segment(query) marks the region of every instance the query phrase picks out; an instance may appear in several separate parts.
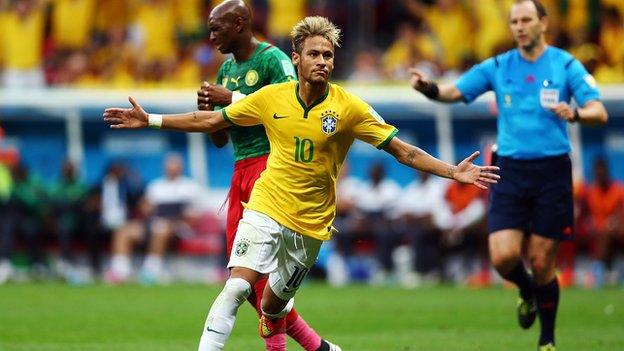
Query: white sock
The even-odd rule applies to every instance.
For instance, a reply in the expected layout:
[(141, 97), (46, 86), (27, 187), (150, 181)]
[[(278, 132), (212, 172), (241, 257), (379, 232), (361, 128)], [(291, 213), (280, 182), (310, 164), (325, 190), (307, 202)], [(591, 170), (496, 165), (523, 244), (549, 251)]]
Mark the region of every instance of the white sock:
[(131, 272), (131, 264), (129, 255), (119, 254), (115, 254), (111, 260), (111, 269), (120, 279), (125, 279), (129, 277)]
[(213, 303), (207, 317), (199, 344), (198, 351), (217, 351), (222, 350), (233, 328), (239, 306), (242, 305), (251, 292), (251, 285), (246, 280), (239, 278), (229, 278), (226, 282), (222, 291), (217, 297)]
[(163, 260), (161, 256), (153, 254), (149, 254), (145, 259), (142, 269), (155, 275), (158, 276), (162, 270), (163, 264)]

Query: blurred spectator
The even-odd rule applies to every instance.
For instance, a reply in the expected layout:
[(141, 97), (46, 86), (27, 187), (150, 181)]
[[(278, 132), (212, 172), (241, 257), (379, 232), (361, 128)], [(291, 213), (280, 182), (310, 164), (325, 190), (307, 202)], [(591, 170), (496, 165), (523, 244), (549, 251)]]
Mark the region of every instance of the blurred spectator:
[(96, 251), (100, 250), (94, 243), (92, 236), (97, 235), (96, 231), (92, 228), (85, 226), (83, 206), (87, 192), (87, 188), (77, 177), (74, 165), (71, 161), (65, 161), (62, 167), (61, 176), (59, 180), (51, 186), (49, 193), (49, 197), (52, 207), (52, 213), (61, 250), (61, 259), (57, 265), (57, 271), (64, 279), (71, 280), (76, 278), (74, 266), (74, 256), (72, 246), (74, 239), (78, 237), (83, 237), (90, 254), (93, 273), (97, 273), (97, 263), (95, 263)]
[(468, 185), (452, 181), (446, 191), (445, 197), (449, 210), (447, 219), (438, 223), (443, 223), (442, 244), (444, 252), (460, 252), (463, 260), (462, 270), (459, 274), (463, 275), (472, 271), (471, 262), (478, 262), (480, 271), (469, 280), (470, 285), (480, 286), (489, 284), (489, 262), (487, 241), (486, 216), (486, 209), (484, 197), (484, 191), (472, 185)]
[(620, 0), (601, 0), (600, 3), (603, 8), (609, 7), (613, 7), (617, 9), (620, 15), (624, 17), (624, 3)]
[(624, 82), (624, 60), (617, 64), (609, 64), (606, 54), (605, 50), (601, 47), (599, 47), (595, 58), (590, 61), (590, 65), (594, 67), (593, 75), (598, 82), (603, 83), (612, 83), (610, 84), (620, 83)]
[[(190, 82), (213, 78), (222, 59), (210, 46), (200, 42), (206, 31), (204, 23), (208, 7), (218, 4), (221, 0), (14, 0), (0, 5), (0, 64), (3, 86), (20, 87), (40, 87), (46, 84), (79, 87), (153, 87), (174, 88), (195, 86)], [(434, 74), (430, 77), (454, 77), (470, 63), (509, 47), (506, 11), (514, 0), (377, 0), (332, 2), (325, 0), (259, 0), (250, 2), (254, 9), (254, 25), (259, 33), (267, 33), (270, 40), (287, 52), (291, 50), (288, 36), (294, 23), (309, 14), (326, 15), (342, 26), (342, 42), (352, 49), (344, 53), (355, 65), (337, 67), (336, 77), (362, 83), (381, 79), (404, 80), (406, 68), (417, 64)], [(619, 0), (544, 0), (549, 15), (548, 40), (555, 46), (592, 52), (593, 58), (581, 59), (596, 61), (596, 79), (601, 82), (624, 82), (624, 60), (622, 52), (622, 20), (624, 6)], [(594, 49), (598, 44), (604, 52), (602, 56)], [(384, 52), (380, 63), (377, 57), (377, 52)], [(366, 46), (367, 52), (352, 50)]]
[(359, 84), (366, 84), (377, 83), (383, 79), (382, 72), (380, 68), (378, 56), (375, 51), (369, 49), (367, 50), (362, 50), (357, 52), (355, 58), (355, 62), (353, 66), (353, 70), (349, 76), (348, 79), (350, 83)]
[(329, 256), (327, 264), (327, 278), (330, 284), (336, 286), (341, 286), (347, 284), (350, 279), (350, 273), (347, 260), (351, 255), (356, 238), (355, 228), (357, 224), (356, 203), (356, 196), (358, 191), (360, 191), (360, 180), (349, 175), (350, 169), (349, 164), (345, 162), (342, 167), (338, 177), (336, 195), (336, 216), (333, 225), (338, 231), (332, 237), (334, 244), (334, 252)]
[(88, 191), (82, 203), (81, 214), (84, 225), (87, 229), (86, 237), (93, 273), (97, 278), (101, 272), (101, 257), (105, 240), (110, 237), (112, 233), (124, 229), (128, 219), (132, 218), (136, 203), (141, 191), (140, 181), (133, 180), (127, 168), (120, 163), (112, 163), (106, 170), (101, 183)]
[(52, 14), (51, 19), (52, 29), (52, 33), (51, 37), (54, 43), (55, 48), (58, 52), (73, 51), (89, 47), (91, 44), (91, 35), (94, 27), (94, 23), (96, 0), (50, 0), (52, 7)]
[(607, 162), (604, 158), (600, 157), (594, 161), (594, 182), (586, 187), (584, 193), (584, 200), (587, 207), (588, 217), (586, 222), (589, 238), (593, 242), (592, 259), (593, 257), (592, 270), (594, 286), (598, 290), (604, 286), (607, 272), (611, 271), (614, 257), (623, 244), (624, 226), (623, 220), (624, 212), (624, 187), (618, 182), (611, 179)]
[(138, 59), (138, 74), (141, 81), (147, 83), (154, 83), (162, 81), (165, 78), (173, 71), (177, 51), (176, 36), (176, 20), (175, 3), (171, 0), (141, 0), (136, 10), (136, 19), (132, 27), (131, 34), (131, 40), (135, 49), (135, 54)]
[(96, 33), (106, 33), (115, 28), (124, 28), (129, 25), (134, 13), (136, 7), (137, 1), (117, 0), (97, 0), (95, 21), (94, 25)]
[(475, 43), (474, 52), (478, 60), (481, 61), (495, 54), (496, 48), (509, 42), (508, 27), (508, 17), (507, 12), (511, 5), (512, 1), (508, 0), (470, 0), (469, 4), (476, 21)]
[(398, 197), (394, 213), (400, 226), (402, 226), (401, 231), (411, 238), (412, 251), (414, 256), (413, 261), (413, 269), (416, 274), (415, 276), (409, 274), (402, 277), (402, 285), (417, 285), (420, 281), (437, 282), (442, 278), (442, 255), (440, 243), (441, 226), (439, 213), (445, 213), (447, 206), (445, 197), (448, 181), (442, 178), (432, 176), (425, 172), (419, 172), (418, 178), (411, 182)]
[(267, 0), (268, 4), (267, 29), (267, 33), (271, 41), (283, 51), (287, 53), (291, 52), (292, 48), (290, 42), (290, 33), (294, 25), (306, 16), (307, 10), (307, 0)]
[(459, 0), (437, 0), (431, 5), (425, 5), (418, 0), (403, 0), (404, 5), (409, 13), (415, 18), (424, 21), (441, 44), (441, 52), (439, 52), (437, 58), (442, 64), (445, 69), (457, 67), (462, 57), (471, 52), (473, 46), (474, 38), (473, 23), (467, 10)]
[(574, 33), (578, 31), (587, 31), (588, 29), (590, 13), (590, 9), (589, 2), (592, 0), (568, 0), (564, 2), (559, 1), (559, 7), (563, 9), (561, 19), (563, 23), (561, 23), (563, 29), (569, 33)]
[(374, 165), (370, 168), (369, 175), (369, 179), (360, 184), (355, 200), (357, 210), (359, 214), (359, 229), (362, 234), (372, 237), (374, 241), (375, 253), (379, 267), (371, 279), (371, 283), (376, 284), (385, 283), (389, 273), (393, 271), (392, 251), (399, 244), (397, 236), (398, 234), (393, 231), (389, 221), (389, 217), (392, 206), (401, 192), (401, 189), (396, 182), (386, 176), (383, 164), (379, 163)]
[[(407, 75), (407, 69), (414, 66), (419, 62), (428, 61), (433, 65), (440, 49), (437, 40), (429, 30), (423, 21), (417, 21), (418, 24), (416, 28), (411, 22), (403, 22), (398, 27), (395, 39), (387, 49), (383, 55), (382, 59), (383, 67), (387, 76), (393, 79), (403, 80)], [(434, 77), (440, 75), (435, 72)]]
[(107, 31), (105, 41), (96, 49), (91, 58), (93, 64), (96, 68), (96, 74), (103, 83), (115, 88), (126, 88), (136, 85), (135, 77), (136, 73), (136, 59), (134, 50), (127, 40), (127, 31), (125, 27), (119, 26), (113, 26)]
[(623, 17), (615, 7), (606, 7), (601, 14), (601, 26), (599, 42), (605, 53), (606, 63), (610, 66), (618, 66), (624, 63), (624, 36), (624, 26)]
[(9, 261), (16, 237), (21, 238), (28, 250), (31, 272), (37, 277), (47, 272), (42, 251), (43, 241), (41, 234), (41, 222), (45, 209), (46, 198), (44, 189), (40, 180), (29, 172), (23, 164), (18, 164), (12, 167), (12, 176), (13, 182), (11, 196), (8, 206), (8, 215), (3, 219), (0, 243), (0, 261), (4, 267), (2, 269), (9, 273), (13, 270)]
[(175, 0), (174, 4), (175, 4), (174, 10), (177, 21), (177, 27), (180, 37), (189, 39), (187, 37), (195, 36), (202, 31), (203, 22), (202, 22), (203, 0)]
[(9, 257), (12, 234), (10, 203), (13, 182), (10, 168), (5, 164), (0, 162), (0, 286), (9, 280), (13, 273), (13, 267)]
[(203, 191), (200, 185), (194, 181), (182, 175), (183, 163), (181, 156), (173, 154), (164, 159), (165, 177), (157, 179), (148, 184), (145, 196), (144, 211), (148, 213), (148, 219), (146, 223), (140, 220), (135, 220), (130, 222), (115, 233), (113, 238), (111, 268), (106, 277), (108, 281), (115, 283), (123, 282), (129, 278), (131, 273), (131, 255), (134, 245), (140, 242), (146, 242), (148, 246), (146, 256), (139, 274), (139, 279), (142, 283), (151, 284), (166, 281), (166, 277), (163, 265), (163, 259), (169, 242), (173, 235), (183, 236), (191, 234), (186, 220), (192, 216), (192, 208), (198, 201)]
[(45, 84), (43, 69), (43, 49), (45, 20), (44, 13), (44, 7), (39, 0), (15, 0), (6, 13), (0, 13), (0, 43), (3, 47), (0, 51), (4, 56), (2, 60), (4, 67), (2, 78), (2, 86), (9, 88), (42, 88)]

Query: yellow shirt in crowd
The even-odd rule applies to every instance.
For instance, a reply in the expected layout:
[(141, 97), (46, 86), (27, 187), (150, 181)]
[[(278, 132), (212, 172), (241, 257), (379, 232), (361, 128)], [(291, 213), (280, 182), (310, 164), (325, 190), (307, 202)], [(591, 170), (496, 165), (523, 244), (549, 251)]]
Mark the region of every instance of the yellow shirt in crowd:
[(95, 26), (98, 31), (107, 31), (114, 26), (126, 27), (131, 19), (130, 14), (134, 12), (137, 2), (136, 0), (98, 0), (97, 9), (95, 19)]
[(388, 124), (365, 102), (336, 85), (330, 84), (325, 95), (307, 107), (298, 94), (298, 82), (292, 81), (267, 86), (222, 110), (224, 118), (234, 124), (243, 126), (264, 125), (271, 147), (266, 169), (254, 186), (247, 208), (266, 214), (282, 225), (301, 234), (321, 240), (330, 240), (336, 205), (336, 179), (350, 147), (356, 138), (381, 149), (396, 135), (398, 129)]
[(202, 25), (202, 16), (201, 14), (203, 5), (201, 0), (177, 0), (175, 8), (176, 12), (177, 24), (178, 28), (185, 34), (194, 33), (201, 29)]
[(473, 38), (473, 32), (470, 19), (467, 13), (461, 5), (458, 4), (448, 11), (443, 12), (434, 6), (427, 8), (424, 14), (425, 20), (432, 30), (441, 44), (443, 53), (440, 59), (447, 69), (458, 68), (462, 57), (466, 54), (472, 52)]
[(270, 36), (279, 37), (288, 37), (295, 24), (305, 17), (306, 13), (306, 0), (268, 0), (268, 32)]
[(136, 23), (140, 29), (143, 44), (140, 51), (140, 59), (147, 62), (158, 61), (169, 61), (174, 59), (177, 53), (177, 47), (175, 33), (176, 26), (175, 19), (174, 2), (170, 0), (153, 0), (151, 1), (145, 1), (138, 7)]
[(478, 27), (476, 35), (474, 51), (479, 61), (483, 60), (494, 55), (498, 46), (510, 41), (508, 14), (511, 7), (512, 1), (508, 0), (474, 0), (473, 5), (474, 14), (478, 23)]
[(52, 25), (52, 32), (55, 42), (59, 47), (64, 48), (78, 49), (87, 47), (90, 43), (92, 30), (94, 22), (95, 0), (53, 0)]
[(6, 69), (34, 69), (42, 66), (44, 26), (44, 16), (42, 7), (35, 7), (27, 16), (22, 18), (14, 11), (10, 11), (0, 15), (0, 32), (2, 36), (0, 43), (3, 47), (0, 50), (3, 54), (2, 61)]

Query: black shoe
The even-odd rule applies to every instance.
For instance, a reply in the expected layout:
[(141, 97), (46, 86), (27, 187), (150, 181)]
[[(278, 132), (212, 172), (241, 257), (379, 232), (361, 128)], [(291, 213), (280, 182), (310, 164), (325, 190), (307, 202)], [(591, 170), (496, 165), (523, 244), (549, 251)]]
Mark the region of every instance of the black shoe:
[(524, 329), (529, 329), (534, 323), (536, 318), (537, 312), (537, 305), (535, 299), (526, 300), (520, 297), (517, 304), (517, 313), (519, 325)]

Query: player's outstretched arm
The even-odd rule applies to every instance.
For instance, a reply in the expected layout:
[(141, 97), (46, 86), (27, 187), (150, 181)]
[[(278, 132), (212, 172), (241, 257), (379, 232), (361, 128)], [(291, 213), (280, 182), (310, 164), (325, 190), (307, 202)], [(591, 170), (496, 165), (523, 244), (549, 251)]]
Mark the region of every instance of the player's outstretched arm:
[(147, 114), (134, 98), (128, 97), (133, 108), (107, 108), (104, 112), (103, 117), (105, 122), (109, 123), (111, 128), (116, 129), (137, 129), (151, 127), (161, 129), (173, 130), (189, 132), (202, 132), (211, 133), (230, 126), (229, 122), (224, 119), (221, 112), (217, 111), (198, 111), (181, 114), (163, 115)]
[(414, 68), (409, 68), (410, 80), (410, 85), (415, 89), (430, 99), (442, 102), (457, 102), (463, 99), (462, 93), (452, 84), (439, 84), (427, 78), (424, 73)]
[(444, 162), (430, 155), (421, 149), (404, 142), (395, 136), (386, 146), (384, 150), (391, 154), (401, 163), (413, 168), (440, 176), (456, 180), (463, 183), (472, 184), (482, 189), (487, 189), (488, 184), (496, 184), (500, 176), (494, 173), (500, 169), (495, 166), (478, 166), (472, 162), (481, 154), (477, 151), (456, 166)]

